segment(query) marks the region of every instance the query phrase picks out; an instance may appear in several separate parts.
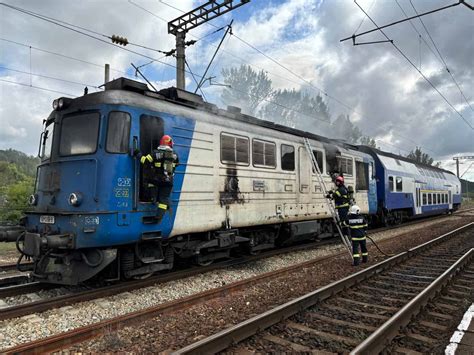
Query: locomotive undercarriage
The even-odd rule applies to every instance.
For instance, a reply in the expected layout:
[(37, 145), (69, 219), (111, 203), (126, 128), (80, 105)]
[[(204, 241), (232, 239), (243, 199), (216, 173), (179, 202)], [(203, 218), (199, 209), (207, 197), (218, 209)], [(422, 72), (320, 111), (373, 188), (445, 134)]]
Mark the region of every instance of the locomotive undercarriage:
[(17, 237), (17, 246), (21, 254), (19, 264), (24, 270), (23, 260), (31, 260), (33, 265), (29, 270), (35, 280), (50, 283), (70, 285), (76, 285), (88, 280), (115, 281), (122, 279), (143, 278), (157, 272), (169, 270), (175, 267), (177, 263), (188, 264), (190, 260), (196, 265), (207, 265), (216, 260), (228, 258), (234, 255), (255, 254), (265, 250), (305, 240), (328, 237), (333, 235), (332, 222), (324, 220), (316, 220), (240, 229), (229, 229), (204, 233), (179, 236), (164, 240), (159, 234), (144, 234), (139, 242), (133, 245), (126, 245), (113, 248), (97, 248), (75, 249), (75, 240), (72, 234), (44, 234), (24, 232)]

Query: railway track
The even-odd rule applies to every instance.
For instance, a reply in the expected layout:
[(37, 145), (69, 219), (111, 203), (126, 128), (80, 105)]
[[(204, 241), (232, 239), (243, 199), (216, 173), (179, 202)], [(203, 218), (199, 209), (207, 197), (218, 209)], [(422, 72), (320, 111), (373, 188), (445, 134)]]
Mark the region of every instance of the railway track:
[[(288, 268), (260, 275), (221, 287), (213, 289), (155, 306), (85, 326), (63, 333), (14, 347), (6, 350), (6, 353), (33, 352), (46, 352), (64, 349), (73, 344), (97, 337), (103, 334), (112, 332), (118, 329), (137, 323), (141, 323), (146, 320), (157, 316), (178, 311), (185, 308), (241, 290), (245, 289), (252, 285), (256, 285), (280, 276), (284, 274), (320, 263), (331, 258), (340, 258), (343, 252), (315, 260), (309, 261), (303, 264), (294, 265)], [(473, 227), (474, 222), (456, 231), (447, 234), (431, 242), (427, 243), (420, 247), (401, 254), (395, 258), (400, 261), (405, 260), (408, 255), (419, 253), (428, 249), (432, 246), (448, 239), (456, 234)], [(367, 269), (370, 275), (364, 277), (372, 276), (380, 271), (374, 267)], [(356, 274), (360, 279), (365, 271)], [(347, 286), (343, 285), (340, 290)], [(321, 290), (326, 290), (326, 287)]]
[[(422, 333), (423, 327), (412, 327), (410, 333), (405, 336), (405, 342), (400, 340), (394, 345), (389, 345), (395, 337), (402, 337), (398, 330), (409, 324), (413, 317), (428, 305), (437, 309), (441, 308), (448, 312), (454, 312), (457, 308), (449, 304), (457, 297), (472, 297), (474, 280), (474, 241), (473, 237), (474, 222), (420, 246), (409, 250), (334, 283), (289, 302), (179, 350), (177, 354), (198, 354), (224, 352), (237, 353), (241, 351), (262, 353), (273, 352), (302, 352), (325, 351), (339, 353), (368, 354), (377, 353), (389, 346), (401, 353), (410, 351), (410, 340), (429, 342), (429, 337)], [(445, 287), (452, 288), (450, 296), (435, 298)], [(425, 321), (425, 328), (442, 327), (443, 324)], [(443, 317), (442, 313), (430, 311), (432, 317)]]

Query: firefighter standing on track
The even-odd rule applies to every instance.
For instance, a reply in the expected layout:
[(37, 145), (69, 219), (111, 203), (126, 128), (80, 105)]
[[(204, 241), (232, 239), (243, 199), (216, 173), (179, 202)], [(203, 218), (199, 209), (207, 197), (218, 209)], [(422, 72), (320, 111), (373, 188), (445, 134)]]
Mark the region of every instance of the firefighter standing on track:
[[(359, 265), (362, 254), (362, 262), (365, 263), (368, 261), (368, 253), (366, 244), (367, 222), (364, 216), (360, 215), (360, 209), (356, 204), (350, 207), (350, 211), (343, 223), (349, 229), (352, 243), (353, 257), (353, 265), (355, 266)], [(360, 254), (359, 251), (359, 245), (360, 247)]]
[(156, 219), (159, 223), (169, 208), (170, 201), (170, 196), (172, 191), (175, 168), (179, 163), (178, 155), (173, 151), (173, 139), (168, 135), (164, 135), (160, 141), (160, 145), (148, 155), (143, 155), (140, 151), (136, 150), (134, 154), (140, 161), (141, 164), (150, 166), (152, 170), (152, 174), (151, 183), (157, 187), (153, 190), (156, 195), (157, 207), (157, 214)]

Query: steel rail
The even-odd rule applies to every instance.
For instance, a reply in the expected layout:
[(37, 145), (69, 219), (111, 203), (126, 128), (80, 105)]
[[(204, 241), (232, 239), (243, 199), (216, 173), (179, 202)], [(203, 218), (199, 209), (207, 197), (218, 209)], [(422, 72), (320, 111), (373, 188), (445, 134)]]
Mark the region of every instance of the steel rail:
[[(46, 338), (16, 346), (2, 351), (7, 354), (26, 353), (41, 353), (61, 350), (70, 345), (91, 339), (113, 330), (117, 330), (159, 315), (177, 311), (208, 300), (218, 298), (239, 290), (244, 289), (253, 284), (258, 284), (265, 280), (280, 276), (289, 272), (314, 265), (328, 259), (338, 257), (345, 252), (341, 252), (328, 256), (298, 264), (282, 269), (260, 275), (221, 287), (206, 291), (180, 299), (110, 319), (75, 329)], [(441, 242), (449, 236), (473, 226), (473, 222), (435, 239), (430, 243), (436, 243)], [(327, 286), (322, 288), (326, 298), (336, 292)], [(401, 256), (396, 256), (388, 260), (402, 257), (407, 254), (416, 252), (418, 247), (406, 252)], [(367, 269), (371, 275), (380, 271), (373, 267)], [(344, 289), (346, 286), (337, 282), (339, 291)], [(295, 313), (303, 309), (301, 305), (296, 305)], [(361, 279), (360, 275), (367, 271), (364, 270), (356, 274)], [(280, 316), (275, 319), (277, 322), (285, 318)], [(419, 249), (420, 252), (427, 248), (425, 243), (423, 248)], [(316, 297), (316, 303), (320, 298), (321, 294)], [(230, 340), (231, 344), (235, 340), (231, 338)], [(282, 309), (281, 305), (278, 309)]]
[(429, 301), (435, 297), (440, 290), (450, 282), (452, 278), (471, 262), (474, 257), (474, 248), (472, 248), (448, 269), (419, 294), (408, 303), (394, 315), (383, 324), (379, 328), (360, 344), (350, 352), (351, 355), (364, 354), (377, 354), (385, 348), (397, 335), (402, 327), (406, 326), (426, 305)]
[(390, 268), (452, 237), (473, 227), (474, 222), (470, 223), (423, 244), (394, 256), (382, 262), (314, 291), (247, 320), (234, 326), (189, 345), (175, 352), (174, 354), (205, 354), (216, 353), (257, 333), (292, 316), (301, 311), (311, 307), (317, 303), (331, 297), (340, 292)]

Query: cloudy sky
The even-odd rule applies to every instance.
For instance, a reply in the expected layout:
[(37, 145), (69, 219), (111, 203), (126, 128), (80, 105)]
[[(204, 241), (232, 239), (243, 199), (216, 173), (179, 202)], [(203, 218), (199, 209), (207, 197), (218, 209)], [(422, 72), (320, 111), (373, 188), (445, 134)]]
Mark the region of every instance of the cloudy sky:
[[(186, 53), (190, 68), (197, 75), (202, 74), (223, 33), (214, 31), (233, 20), (233, 35), (226, 39), (209, 74), (219, 83), (221, 68), (249, 64), (257, 71), (265, 69), (275, 88), (293, 88), (325, 96), (333, 118), (340, 114), (347, 114), (360, 127), (364, 134), (375, 138), (382, 149), (405, 155), (417, 145), (454, 172), (453, 156), (474, 155), (474, 59), (474, 12), (462, 4), (421, 18), (429, 34), (418, 19), (385, 29), (386, 34), (402, 52), (389, 43), (355, 46), (349, 41), (341, 43), (340, 39), (375, 27), (354, 2), (347, 0), (296, 0), (278, 1), (252, 0), (248, 4), (190, 32), (186, 39), (199, 39)], [(174, 36), (167, 34), (167, 22), (205, 2), (188, 0), (92, 0), (76, 1), (54, 0), (4, 0), (0, 8), (0, 149), (13, 148), (32, 154), (36, 154), (42, 120), (50, 113), (52, 100), (60, 96), (81, 96), (85, 85), (93, 93), (103, 82), (103, 65), (110, 62), (112, 77), (135, 76), (130, 64), (142, 65), (154, 61), (141, 69), (161, 89), (175, 84), (175, 60), (155, 50), (167, 51), (174, 47)], [(451, 4), (457, 1), (417, 0), (359, 0), (359, 4), (379, 26), (413, 15)], [(107, 37), (114, 34), (126, 37), (131, 42), (148, 48), (127, 45), (133, 53), (110, 45)], [(205, 85), (203, 91), (208, 101), (222, 105), (220, 94), (221, 87)], [(48, 17), (50, 21), (63, 21), (63, 26), (75, 25), (74, 31), (10, 8), (4, 3)], [(460, 170), (465, 178), (474, 181), (474, 167), (471, 161), (462, 162)], [(361, 42), (385, 40), (379, 31), (356, 39)], [(193, 78), (187, 73), (188, 89), (194, 90)], [(421, 71), (437, 89), (439, 93), (421, 76), (417, 69)], [(297, 127), (304, 128), (305, 122), (303, 117)], [(414, 64), (415, 68), (403, 57), (402, 53)], [(447, 72), (444, 62), (455, 79)]]

